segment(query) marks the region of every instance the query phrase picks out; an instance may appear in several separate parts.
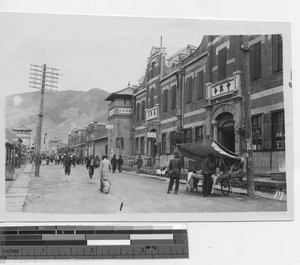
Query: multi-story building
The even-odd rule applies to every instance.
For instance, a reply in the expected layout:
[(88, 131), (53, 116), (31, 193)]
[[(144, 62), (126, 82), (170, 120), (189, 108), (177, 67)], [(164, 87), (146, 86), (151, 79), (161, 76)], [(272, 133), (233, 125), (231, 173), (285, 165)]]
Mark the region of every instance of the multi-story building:
[(69, 133), (68, 140), (68, 145), (70, 148), (74, 153), (75, 154), (81, 157), (85, 156), (85, 152), (86, 136), (86, 129), (74, 129)]
[(134, 91), (135, 87), (131, 87), (130, 84), (126, 88), (117, 92), (111, 94), (104, 100), (110, 101), (108, 112), (108, 126), (107, 124), (108, 132), (108, 155), (111, 156), (114, 154), (123, 156), (125, 161), (133, 156), (133, 145), (132, 138), (133, 134), (132, 129), (132, 98)]
[[(154, 156), (158, 166), (167, 165), (174, 147), (170, 143), (170, 138), (172, 131), (177, 130), (183, 131), (185, 143), (198, 141), (205, 139), (212, 138), (231, 151), (242, 154), (245, 150), (245, 142), (240, 135), (235, 133), (236, 128), (241, 128), (245, 123), (244, 116), (245, 76), (250, 77), (251, 95), (251, 107), (253, 138), (252, 144), (254, 152), (254, 170), (258, 172), (285, 171), (285, 136), (284, 113), (282, 56), (282, 35), (263, 35), (249, 36), (250, 62), (250, 73), (245, 72), (243, 57), (242, 36), (230, 36), (204, 36), (201, 44), (197, 47), (189, 45), (174, 55), (168, 58), (164, 47), (153, 47), (148, 60), (144, 79), (138, 90), (132, 96), (133, 111), (132, 116), (133, 155)], [(113, 109), (110, 104), (109, 112)]]
[(88, 156), (93, 155), (97, 155), (102, 156), (103, 154), (107, 154), (108, 150), (107, 137), (107, 133), (106, 124), (102, 124), (95, 122), (91, 122), (86, 128), (86, 137), (85, 148), (86, 152), (85, 155)]

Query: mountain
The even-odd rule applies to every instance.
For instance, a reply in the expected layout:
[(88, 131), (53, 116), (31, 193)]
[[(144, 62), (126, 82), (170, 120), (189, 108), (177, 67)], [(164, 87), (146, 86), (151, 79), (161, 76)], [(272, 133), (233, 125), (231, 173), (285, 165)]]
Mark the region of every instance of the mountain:
[[(44, 99), (44, 113), (42, 129), (42, 134), (47, 133), (49, 139), (56, 137), (67, 143), (68, 133), (75, 128), (84, 128), (91, 122), (95, 121), (103, 123), (107, 122), (108, 102), (103, 100), (111, 93), (97, 88), (94, 88), (88, 91), (71, 91), (73, 90), (54, 92), (46, 91)], [(6, 127), (11, 128), (16, 128), (21, 126), (22, 124), (32, 130), (32, 135), (35, 135), (38, 117), (41, 95), (41, 91), (34, 91), (36, 92), (31, 92), (16, 94), (6, 97), (5, 115), (6, 119)]]

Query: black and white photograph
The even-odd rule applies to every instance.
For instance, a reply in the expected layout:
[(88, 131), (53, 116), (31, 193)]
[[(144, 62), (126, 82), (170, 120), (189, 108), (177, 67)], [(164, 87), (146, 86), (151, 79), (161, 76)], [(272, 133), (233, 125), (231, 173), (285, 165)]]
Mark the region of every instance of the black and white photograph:
[(25, 219), (32, 214), (33, 218), (57, 216), (72, 220), (95, 214), (98, 219), (157, 220), (233, 220), (291, 220), (293, 216), (293, 181), (292, 160), (287, 159), (292, 155), (292, 82), (290, 24), (285, 22), (258, 22), (163, 18), (14, 13), (0, 13), (1, 20), (0, 31), (2, 38), (0, 55), (1, 81), (5, 98), (2, 106), (5, 123), (2, 136), (5, 141), (5, 175), (2, 179), (6, 219), (16, 215)]

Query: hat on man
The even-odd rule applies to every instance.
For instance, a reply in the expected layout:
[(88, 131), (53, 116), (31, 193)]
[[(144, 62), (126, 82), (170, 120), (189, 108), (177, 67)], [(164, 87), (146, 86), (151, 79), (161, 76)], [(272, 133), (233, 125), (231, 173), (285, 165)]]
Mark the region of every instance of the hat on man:
[(180, 156), (178, 152), (175, 152), (173, 153), (174, 157), (179, 157)]

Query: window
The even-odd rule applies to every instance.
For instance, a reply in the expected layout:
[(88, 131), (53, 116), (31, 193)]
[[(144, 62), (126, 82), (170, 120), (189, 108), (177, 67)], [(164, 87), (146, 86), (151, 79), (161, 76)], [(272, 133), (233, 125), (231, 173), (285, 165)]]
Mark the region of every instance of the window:
[(186, 79), (186, 103), (190, 103), (192, 100), (192, 81), (193, 81), (192, 77), (190, 77)]
[(144, 120), (145, 118), (145, 100), (143, 100), (141, 106), (141, 119)]
[(140, 154), (144, 154), (145, 152), (145, 137), (141, 137), (140, 148)]
[(150, 79), (151, 79), (156, 76), (157, 73), (156, 68), (156, 63), (154, 60), (151, 64), (151, 69), (149, 71)]
[(175, 109), (176, 107), (176, 85), (175, 85), (171, 87), (171, 109)]
[(195, 130), (195, 141), (199, 141), (204, 139), (203, 134), (203, 126), (199, 126), (201, 127), (196, 127)]
[(261, 42), (258, 42), (250, 47), (250, 81), (255, 80), (261, 77)]
[(166, 154), (166, 133), (165, 133), (163, 134), (162, 135), (162, 142), (161, 146), (162, 150), (161, 149), (162, 154)]
[(255, 150), (261, 150), (262, 148), (262, 120), (261, 115), (257, 116), (253, 116), (252, 119), (252, 149)]
[(116, 148), (120, 148), (120, 144), (119, 137), (116, 137)]
[(184, 143), (188, 143), (192, 142), (192, 130), (190, 127), (189, 129), (185, 129), (184, 132)]
[(218, 51), (218, 79), (219, 81), (226, 78), (226, 73), (227, 57), (227, 49), (226, 47)]
[(272, 66), (273, 72), (276, 72), (282, 70), (283, 57), (282, 48), (282, 36), (280, 35), (272, 35)]
[(203, 93), (204, 95), (203, 90), (203, 71), (201, 71), (197, 73), (196, 82), (197, 95), (197, 99), (202, 99), (204, 97)]
[(139, 138), (137, 138), (139, 137), (135, 138), (135, 153), (138, 154), (139, 152)]
[(152, 87), (150, 93), (150, 108), (153, 108), (154, 106), (154, 87)]
[(272, 113), (272, 148), (275, 150), (284, 150), (285, 148), (285, 132), (284, 115), (284, 111), (278, 111), (280, 112), (276, 112)]
[(163, 92), (163, 112), (167, 112), (168, 106), (168, 91), (166, 88)]
[(122, 149), (124, 149), (124, 139), (125, 138), (121, 137), (121, 142), (120, 140), (121, 148)]
[(139, 121), (140, 117), (140, 103), (137, 103), (137, 121)]

